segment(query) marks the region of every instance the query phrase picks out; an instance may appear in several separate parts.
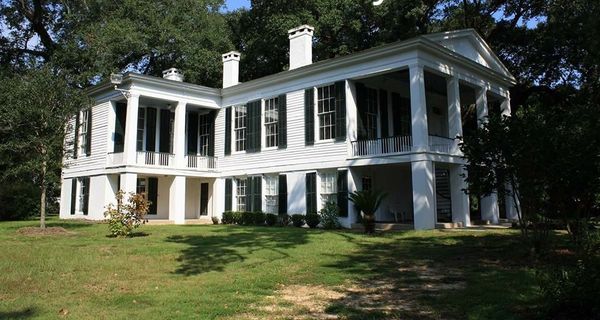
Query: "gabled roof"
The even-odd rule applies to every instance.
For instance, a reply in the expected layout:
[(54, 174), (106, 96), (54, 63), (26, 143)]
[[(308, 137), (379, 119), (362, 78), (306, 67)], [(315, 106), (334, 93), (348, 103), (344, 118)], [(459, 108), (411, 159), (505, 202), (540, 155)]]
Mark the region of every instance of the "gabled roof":
[(509, 71), (494, 52), (479, 34), (473, 29), (462, 29), (452, 31), (442, 32), (425, 35), (423, 37), (435, 42), (450, 50), (497, 72), (515, 81), (514, 77)]

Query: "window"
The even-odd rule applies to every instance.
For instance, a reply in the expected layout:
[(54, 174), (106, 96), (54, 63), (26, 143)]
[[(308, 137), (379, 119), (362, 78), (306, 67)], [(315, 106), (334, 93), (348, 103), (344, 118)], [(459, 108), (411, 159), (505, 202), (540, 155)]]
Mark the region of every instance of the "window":
[(89, 127), (88, 129), (89, 121), (89, 114), (90, 110), (86, 109), (81, 112), (80, 128), (79, 133), (79, 139), (80, 143), (79, 144), (80, 146), (79, 155), (86, 155), (86, 151), (88, 150), (88, 146), (87, 146), (89, 139), (88, 141)]
[(138, 178), (137, 181), (136, 193), (139, 194), (140, 194), (146, 199), (148, 199), (147, 194), (147, 179), (145, 178)]
[(278, 146), (278, 133), (279, 129), (278, 118), (278, 98), (273, 98), (265, 100), (265, 110), (264, 117), (265, 133), (266, 147), (274, 147)]
[(138, 151), (143, 151), (144, 149), (144, 144), (145, 122), (145, 108), (139, 108), (138, 110), (137, 127), (137, 135), (136, 146)]
[(278, 213), (278, 176), (265, 176), (265, 194), (266, 212), (276, 214)]
[(211, 114), (207, 114), (199, 116), (199, 132), (198, 130), (199, 138), (199, 146), (198, 153), (203, 156), (207, 156), (209, 153), (210, 136), (212, 123), (211, 118)]
[(245, 179), (236, 179), (236, 197), (237, 211), (245, 211), (246, 209), (247, 184), (247, 180)]
[(372, 190), (372, 178), (367, 176), (363, 176), (365, 177), (362, 177), (362, 190), (364, 191), (368, 191)]
[(79, 188), (78, 201), (78, 211), (84, 213), (85, 215), (87, 207), (86, 209), (87, 204), (86, 203), (86, 194), (88, 191), (86, 188), (86, 183), (85, 178), (79, 178), (78, 181)]
[(323, 208), (327, 202), (337, 202), (337, 176), (336, 172), (327, 172), (320, 174), (320, 189), (321, 201)]
[(319, 132), (319, 140), (326, 140), (335, 138), (335, 87), (336, 86), (332, 85), (317, 88), (317, 109)]
[(367, 101), (366, 112), (365, 127), (367, 135), (367, 139), (377, 139), (377, 119), (378, 115), (377, 98), (377, 90), (369, 88), (367, 88), (367, 98), (366, 103)]
[(247, 111), (246, 106), (236, 106), (235, 109), (234, 121), (235, 143), (235, 151), (242, 151), (246, 150), (246, 143), (247, 115)]

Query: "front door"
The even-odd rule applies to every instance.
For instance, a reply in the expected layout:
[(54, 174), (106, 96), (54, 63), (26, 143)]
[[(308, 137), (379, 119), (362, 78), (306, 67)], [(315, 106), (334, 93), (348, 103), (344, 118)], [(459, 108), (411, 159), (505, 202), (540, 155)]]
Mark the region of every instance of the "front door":
[(200, 194), (200, 215), (203, 216), (207, 216), (208, 214), (208, 210), (209, 190), (209, 184), (207, 183), (201, 183)]
[(148, 215), (156, 215), (157, 213), (157, 196), (158, 182), (158, 178), (154, 177), (150, 177), (149, 179), (148, 177), (148, 200), (150, 204)]

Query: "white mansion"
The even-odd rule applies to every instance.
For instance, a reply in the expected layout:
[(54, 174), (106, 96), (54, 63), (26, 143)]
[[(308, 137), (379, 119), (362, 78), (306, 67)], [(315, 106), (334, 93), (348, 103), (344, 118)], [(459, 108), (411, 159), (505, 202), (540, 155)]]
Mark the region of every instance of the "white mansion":
[(509, 87), (515, 83), (514, 78), (478, 34), (470, 29), (421, 36), (338, 58), (312, 63), (313, 28), (305, 25), (289, 31), (289, 70), (243, 83), (238, 81), (240, 53), (232, 52), (223, 55), (223, 88), (212, 88), (186, 83), (178, 69), (168, 69), (161, 78), (131, 73), (125, 74), (117, 91), (109, 81), (88, 90), (96, 104), (74, 117), (67, 143), (74, 146), (63, 171), (60, 218), (104, 219), (105, 206), (114, 201), (117, 190), (142, 193), (152, 202), (149, 219), (168, 220), (178, 224), (221, 216), (224, 211), (258, 211), (293, 214), (319, 211), (327, 201), (336, 201), (340, 209), (342, 224), (347, 227), (356, 221), (357, 214), (347, 195), (355, 190), (374, 189), (388, 194), (376, 216), (377, 221), (412, 224), (415, 229), (432, 229), (439, 223), (471, 224), (471, 217), (497, 223), (499, 219), (515, 217), (509, 198), (496, 194), (479, 199), (477, 209), (471, 210), (464, 180), (464, 161), (456, 137), (469, 137), (487, 117), (510, 113)]

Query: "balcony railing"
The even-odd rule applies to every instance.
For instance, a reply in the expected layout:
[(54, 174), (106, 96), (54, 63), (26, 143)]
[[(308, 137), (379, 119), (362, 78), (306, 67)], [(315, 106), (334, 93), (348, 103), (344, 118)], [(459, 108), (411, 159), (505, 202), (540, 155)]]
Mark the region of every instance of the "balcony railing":
[(137, 154), (136, 163), (139, 165), (163, 166), (173, 165), (174, 154), (169, 153), (153, 152), (147, 151), (138, 151)]
[(187, 168), (202, 169), (216, 169), (217, 167), (217, 158), (209, 156), (193, 155), (189, 155), (185, 156), (186, 160), (185, 160), (187, 167)]
[(412, 136), (394, 136), (396, 137), (381, 138), (377, 139), (353, 141), (351, 142), (352, 156), (369, 156), (397, 153), (410, 152), (412, 148)]
[(433, 135), (429, 135), (429, 148), (431, 152), (448, 153), (454, 153), (457, 147), (455, 139), (439, 136)]

